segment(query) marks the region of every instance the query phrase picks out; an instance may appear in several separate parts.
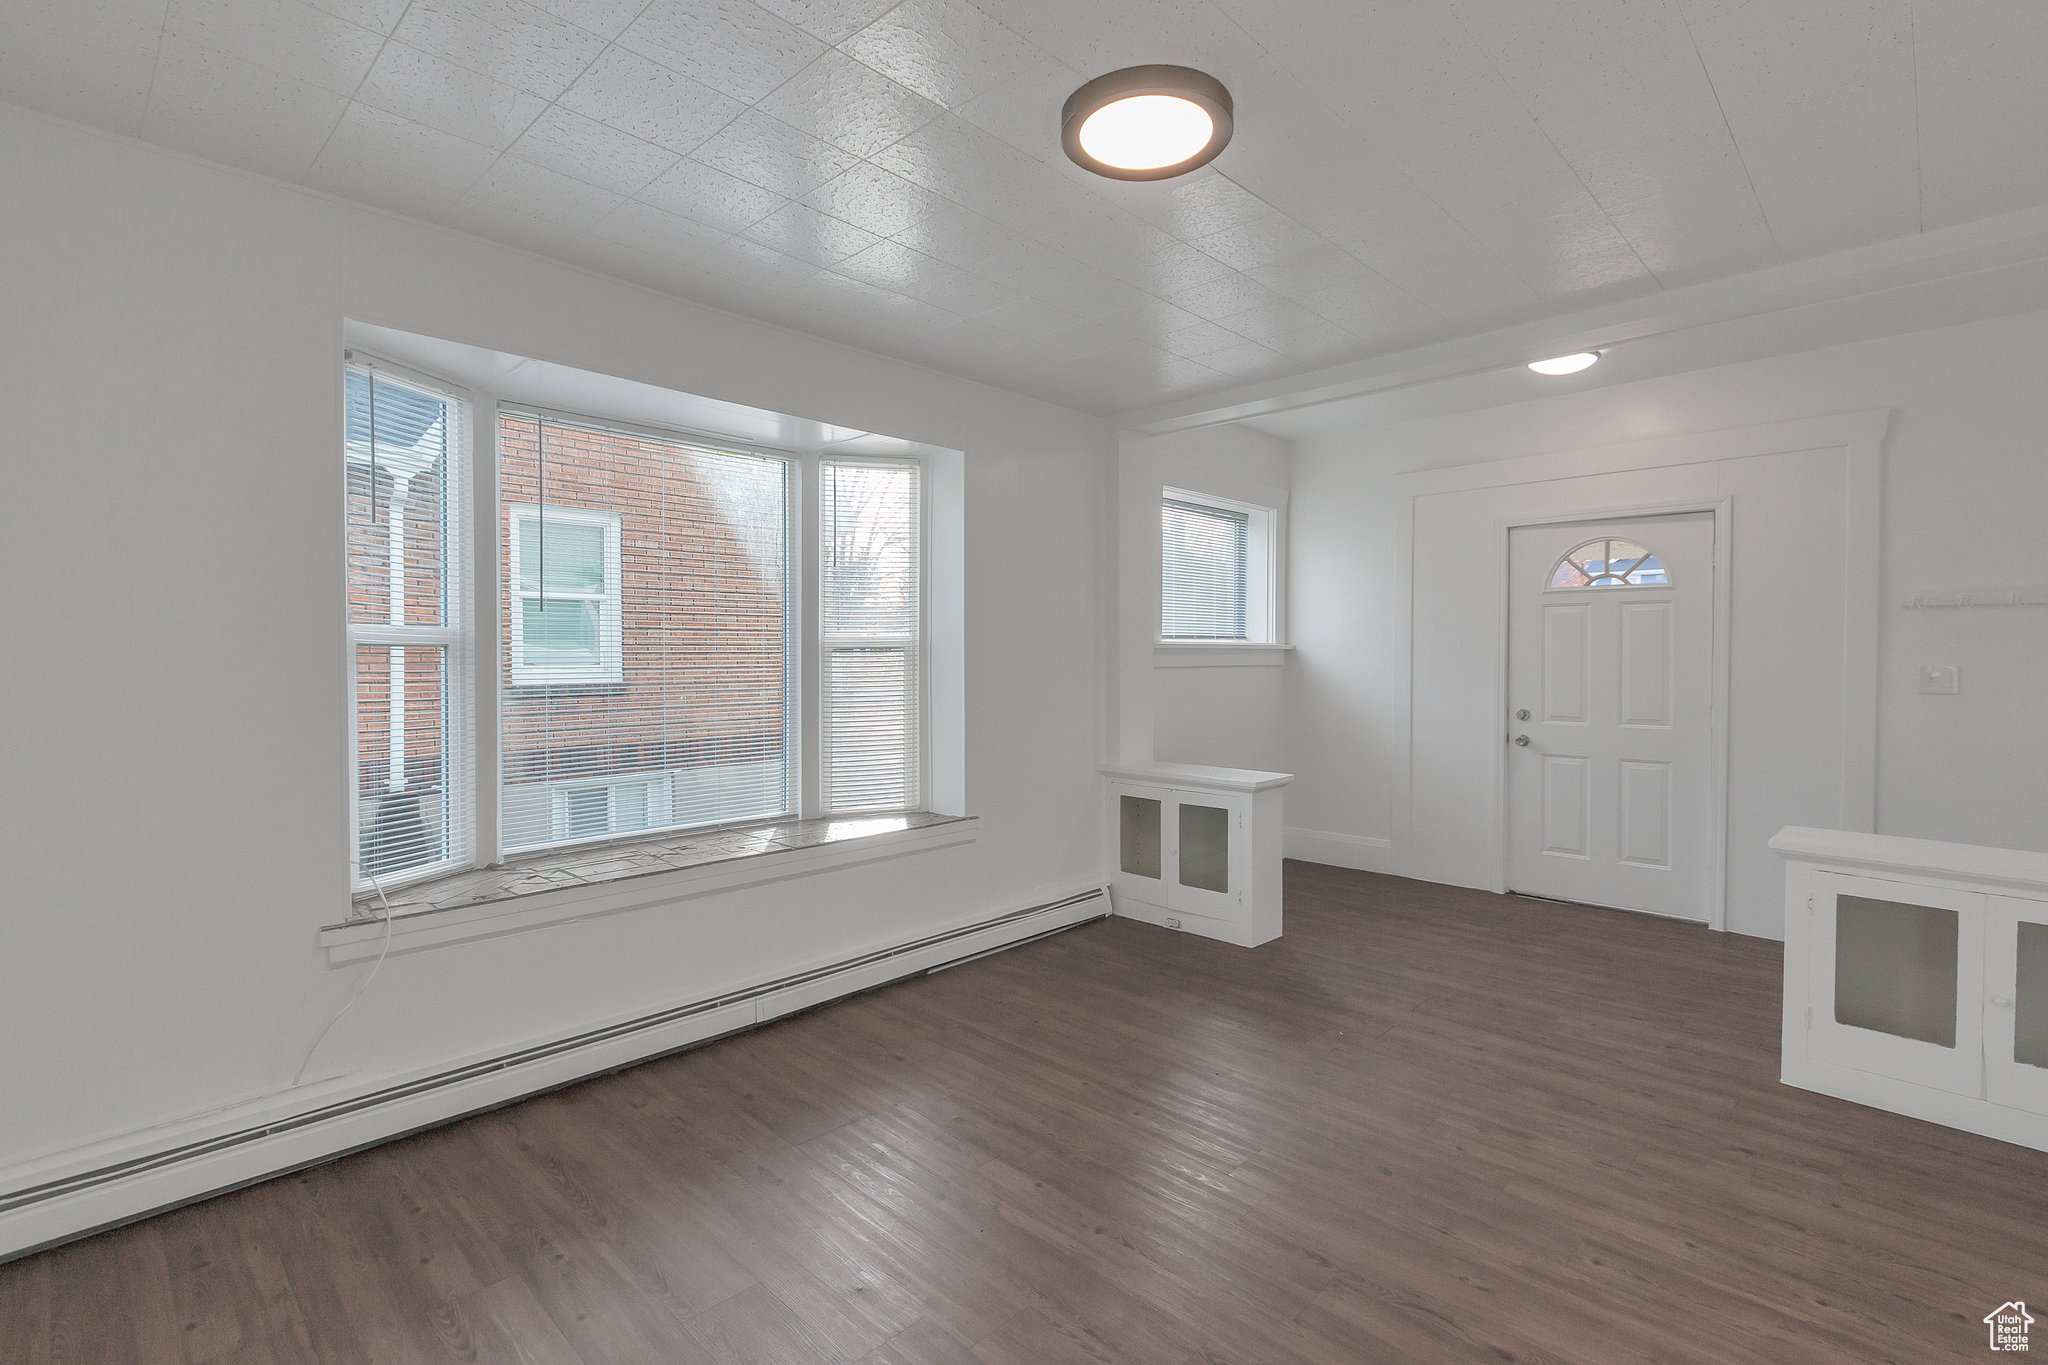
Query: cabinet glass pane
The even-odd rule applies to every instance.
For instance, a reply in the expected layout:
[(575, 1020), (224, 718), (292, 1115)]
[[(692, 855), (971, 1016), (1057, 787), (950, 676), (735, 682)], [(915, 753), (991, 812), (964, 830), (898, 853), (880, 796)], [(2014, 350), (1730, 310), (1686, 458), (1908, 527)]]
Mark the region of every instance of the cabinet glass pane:
[(2023, 921), (2018, 926), (2017, 978), (2013, 995), (2016, 1012), (2015, 1062), (2048, 1068), (2048, 925)]
[(1951, 910), (1842, 894), (1836, 905), (1835, 1018), (1842, 1024), (1948, 1047), (1955, 1047), (1959, 916)]
[(1229, 810), (1184, 801), (1179, 808), (1179, 879), (1182, 886), (1225, 894), (1229, 889), (1228, 846)]
[(1162, 801), (1155, 799), (1123, 795), (1119, 797), (1120, 855), (1119, 865), (1122, 873), (1154, 879), (1161, 878), (1162, 846), (1161, 835)]

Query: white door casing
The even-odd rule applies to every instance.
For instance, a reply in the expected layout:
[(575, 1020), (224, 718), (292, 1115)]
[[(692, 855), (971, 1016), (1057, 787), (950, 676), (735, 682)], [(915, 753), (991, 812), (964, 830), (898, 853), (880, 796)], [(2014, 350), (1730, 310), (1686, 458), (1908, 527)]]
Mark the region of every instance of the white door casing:
[[(1505, 819), (1507, 885), (1512, 891), (1704, 922), (1714, 919), (1715, 871), (1714, 769), (1715, 521), (1711, 511), (1511, 527), (1508, 548)], [(1589, 543), (1610, 540), (1640, 547), (1654, 557), (1638, 566), (1634, 553), (1617, 546), (1611, 567), (1597, 548), (1573, 559), (1597, 570), (1590, 586), (1552, 586), (1565, 558)], [(1609, 567), (1627, 574), (1625, 583), (1603, 576)], [(1587, 576), (1566, 568), (1568, 580)]]

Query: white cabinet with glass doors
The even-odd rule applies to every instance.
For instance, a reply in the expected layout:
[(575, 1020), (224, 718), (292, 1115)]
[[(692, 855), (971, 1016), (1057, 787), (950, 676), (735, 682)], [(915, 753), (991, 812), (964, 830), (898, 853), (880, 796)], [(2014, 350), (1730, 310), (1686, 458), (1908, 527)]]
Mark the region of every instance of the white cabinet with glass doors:
[(1792, 827), (1771, 841), (1788, 862), (1782, 1074), (1786, 1083), (2045, 1150), (2048, 1146), (2048, 854)]
[(1293, 777), (1282, 773), (1166, 763), (1108, 769), (1106, 814), (1112, 900), (1118, 914), (1244, 946), (1256, 946), (1281, 934), (1280, 874), (1283, 788)]

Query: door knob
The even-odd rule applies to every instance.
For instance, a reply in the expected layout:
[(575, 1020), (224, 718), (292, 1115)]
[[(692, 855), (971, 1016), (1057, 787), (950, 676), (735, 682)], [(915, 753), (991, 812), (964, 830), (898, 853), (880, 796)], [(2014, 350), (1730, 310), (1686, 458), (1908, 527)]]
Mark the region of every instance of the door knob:
[(1515, 713), (1515, 718), (1519, 721), (1528, 721), (1532, 715), (1528, 708), (1520, 708)]
[(1531, 741), (1526, 734), (1519, 734), (1513, 737), (1513, 743), (1519, 747), (1527, 747)]

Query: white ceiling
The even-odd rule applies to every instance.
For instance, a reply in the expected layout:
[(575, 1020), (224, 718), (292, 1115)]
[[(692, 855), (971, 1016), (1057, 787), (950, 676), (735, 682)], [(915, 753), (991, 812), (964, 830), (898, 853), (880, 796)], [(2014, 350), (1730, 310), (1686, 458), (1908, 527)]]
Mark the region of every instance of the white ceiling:
[[(892, 0), (0, 0), (0, 98), (571, 260), (607, 273), (1094, 411), (1119, 410), (1329, 366), (2048, 202), (2048, 5), (2026, 0)], [(1061, 101), (1082, 80), (1124, 65), (1165, 60), (1207, 69), (1234, 91), (1237, 138), (1211, 168), (1174, 182), (1134, 185), (1089, 177), (1063, 160), (1056, 132)]]

